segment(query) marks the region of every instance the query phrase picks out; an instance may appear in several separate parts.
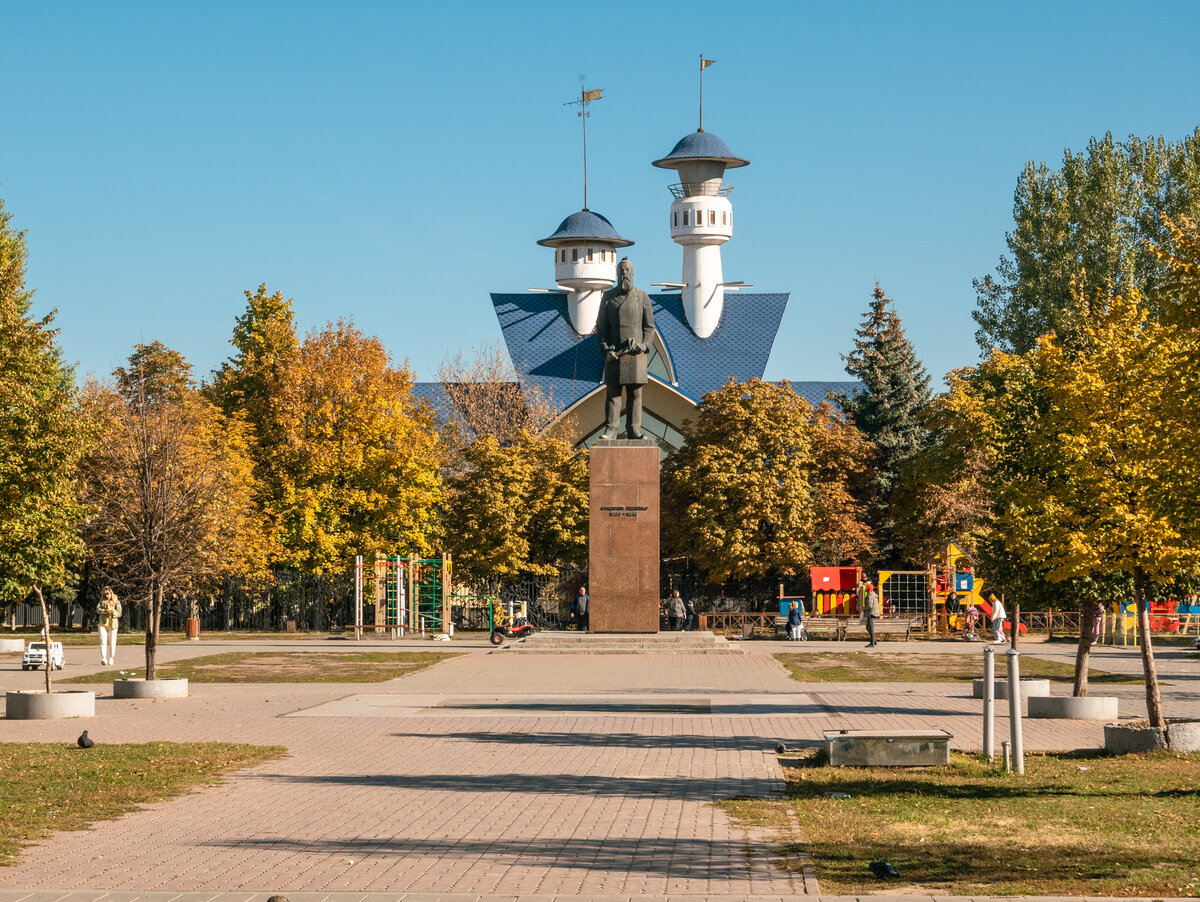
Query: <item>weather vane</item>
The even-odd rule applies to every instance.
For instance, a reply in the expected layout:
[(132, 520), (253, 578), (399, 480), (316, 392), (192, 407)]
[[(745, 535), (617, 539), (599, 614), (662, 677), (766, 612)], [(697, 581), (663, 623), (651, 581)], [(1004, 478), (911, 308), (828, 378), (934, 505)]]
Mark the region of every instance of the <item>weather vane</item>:
[(587, 90), (585, 84), (585, 75), (580, 75), (581, 89), (580, 99), (567, 102), (562, 105), (578, 105), (580, 109), (577, 115), (581, 118), (583, 126), (583, 178), (584, 198), (583, 209), (588, 210), (587, 161), (586, 138), (586, 122), (590, 115), (587, 104), (601, 98), (604, 89)]
[(705, 59), (701, 52), (700, 58), (699, 103), (699, 126), (698, 131), (703, 133), (703, 73), (706, 68), (714, 64), (717, 60)]

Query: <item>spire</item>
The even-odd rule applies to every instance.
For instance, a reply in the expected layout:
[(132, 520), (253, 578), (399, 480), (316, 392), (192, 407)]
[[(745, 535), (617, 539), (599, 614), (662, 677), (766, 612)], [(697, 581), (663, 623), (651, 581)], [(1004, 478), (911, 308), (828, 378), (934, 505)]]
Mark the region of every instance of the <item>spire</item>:
[(585, 81), (586, 75), (580, 74), (581, 88), (580, 99), (564, 103), (564, 105), (578, 105), (580, 108), (577, 114), (582, 122), (583, 174), (583, 210), (588, 210), (587, 150), (586, 122), (590, 115), (588, 104), (602, 98), (603, 89), (594, 89), (590, 91), (586, 89)]

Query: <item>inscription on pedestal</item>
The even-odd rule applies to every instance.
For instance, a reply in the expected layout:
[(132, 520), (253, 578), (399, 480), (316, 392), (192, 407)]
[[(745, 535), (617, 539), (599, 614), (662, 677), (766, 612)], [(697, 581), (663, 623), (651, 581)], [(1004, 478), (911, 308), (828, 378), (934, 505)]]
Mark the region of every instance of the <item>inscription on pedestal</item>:
[(590, 461), (589, 586), (591, 600), (590, 627), (593, 632), (637, 633), (657, 633), (659, 622), (659, 450), (653, 442), (601, 442), (592, 446)]

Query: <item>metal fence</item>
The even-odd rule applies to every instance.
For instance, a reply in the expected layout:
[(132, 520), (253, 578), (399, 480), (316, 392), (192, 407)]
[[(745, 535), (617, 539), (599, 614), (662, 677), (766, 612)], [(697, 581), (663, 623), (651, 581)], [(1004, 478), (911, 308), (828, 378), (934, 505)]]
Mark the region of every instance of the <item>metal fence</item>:
[[(192, 612), (194, 601), (202, 631), (285, 631), (291, 625), (295, 630), (336, 631), (352, 622), (353, 580), (350, 571), (325, 574), (307, 574), (281, 570), (257, 579), (229, 578), (206, 594), (193, 596), (180, 594), (165, 599), (160, 628), (165, 631), (182, 631)], [(148, 610), (144, 604), (127, 604), (123, 621), (128, 629), (145, 629)]]

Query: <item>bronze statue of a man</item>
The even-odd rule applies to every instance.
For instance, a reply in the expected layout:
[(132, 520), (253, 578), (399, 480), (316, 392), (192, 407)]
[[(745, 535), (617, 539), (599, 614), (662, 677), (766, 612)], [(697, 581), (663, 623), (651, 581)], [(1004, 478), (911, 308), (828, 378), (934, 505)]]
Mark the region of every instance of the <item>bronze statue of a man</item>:
[(604, 377), (606, 386), (606, 427), (600, 439), (617, 439), (622, 406), (622, 392), (626, 395), (626, 434), (631, 440), (644, 438), (641, 428), (642, 414), (642, 390), (647, 380), (647, 358), (653, 341), (654, 325), (651, 301), (645, 292), (633, 286), (633, 266), (626, 257), (617, 266), (617, 284), (605, 291), (600, 305), (597, 323), (597, 338), (605, 363)]

